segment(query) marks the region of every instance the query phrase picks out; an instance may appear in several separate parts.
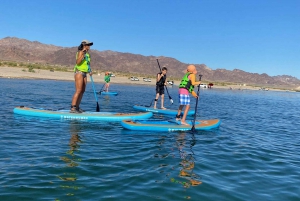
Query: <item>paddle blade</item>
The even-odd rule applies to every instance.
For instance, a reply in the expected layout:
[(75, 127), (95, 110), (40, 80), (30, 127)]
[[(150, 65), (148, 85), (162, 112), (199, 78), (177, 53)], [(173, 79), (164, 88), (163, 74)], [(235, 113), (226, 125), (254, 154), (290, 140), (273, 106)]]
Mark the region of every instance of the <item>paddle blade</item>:
[(171, 98), (170, 100), (171, 104), (173, 104), (173, 100)]
[(193, 127), (192, 126), (191, 130), (194, 134), (196, 130), (194, 124)]
[(147, 107), (151, 107), (153, 102), (153, 99), (152, 99), (149, 106), (144, 106)]
[(100, 112), (100, 109), (98, 101), (97, 103), (96, 112)]

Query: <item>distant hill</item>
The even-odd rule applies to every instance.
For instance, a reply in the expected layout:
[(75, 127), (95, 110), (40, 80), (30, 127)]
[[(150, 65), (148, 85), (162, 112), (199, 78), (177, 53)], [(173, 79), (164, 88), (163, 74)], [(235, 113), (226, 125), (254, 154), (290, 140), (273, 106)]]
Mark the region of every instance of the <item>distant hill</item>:
[[(158, 56), (145, 56), (137, 54), (126, 53), (111, 51), (100, 51), (91, 49), (91, 54), (92, 60), (91, 65), (93, 70), (107, 70), (115, 72), (131, 73), (135, 73), (147, 75), (154, 75), (159, 71), (158, 68), (156, 59), (159, 59), (160, 65), (168, 67), (168, 77), (181, 78), (185, 71), (187, 64), (170, 57)], [(40, 63), (66, 66), (70, 67), (74, 66), (77, 47), (63, 47), (52, 45), (43, 44), (36, 41), (29, 41), (25, 39), (21, 39), (14, 37), (7, 37), (0, 40), (0, 60), (6, 60), (22, 62)], [(288, 75), (274, 76), (270, 76), (266, 74), (250, 73), (237, 69), (232, 70), (220, 69), (212, 70), (204, 64), (195, 64), (199, 73), (203, 74), (203, 80), (214, 82), (225, 82), (245, 84), (268, 87), (289, 88), (296, 88), (300, 86), (300, 80), (294, 77)]]

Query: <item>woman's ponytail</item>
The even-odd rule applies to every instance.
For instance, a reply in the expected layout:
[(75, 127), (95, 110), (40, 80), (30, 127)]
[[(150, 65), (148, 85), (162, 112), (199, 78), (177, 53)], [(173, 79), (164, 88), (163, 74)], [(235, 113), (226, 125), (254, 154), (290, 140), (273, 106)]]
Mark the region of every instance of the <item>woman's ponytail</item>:
[(83, 50), (83, 44), (81, 43), (78, 47), (79, 52), (80, 51)]

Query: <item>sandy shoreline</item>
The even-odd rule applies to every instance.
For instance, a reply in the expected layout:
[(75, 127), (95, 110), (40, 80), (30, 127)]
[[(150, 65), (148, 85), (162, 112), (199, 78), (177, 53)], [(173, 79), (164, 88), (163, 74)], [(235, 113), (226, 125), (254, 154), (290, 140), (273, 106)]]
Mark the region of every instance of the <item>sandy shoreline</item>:
[[(51, 72), (50, 70), (34, 69), (35, 72), (28, 72), (28, 68), (10, 67), (5, 66), (5, 67), (1, 66), (0, 69), (0, 78), (21, 79), (38, 79), (55, 80), (74, 81), (74, 73), (72, 72), (65, 72), (57, 71)], [(124, 77), (116, 75), (116, 77), (111, 77), (111, 84), (115, 83), (118, 84), (128, 84), (149, 85), (153, 85), (153, 86), (157, 83), (153, 80), (153, 78), (151, 82), (145, 82), (143, 81), (143, 77), (138, 77), (140, 81), (131, 81), (128, 77)], [(213, 88), (218, 88), (227, 89), (232, 88), (232, 90), (259, 90), (260, 88), (261, 87), (244, 86), (236, 85), (232, 85), (222, 86), (214, 85)], [(97, 74), (94, 74), (93, 77), (94, 82), (99, 83), (104, 83), (104, 74), (102, 73), (101, 75)], [(174, 81), (174, 85), (179, 85), (179, 81)], [(281, 90), (273, 89), (269, 89), (269, 90), (276, 91), (283, 91)], [(90, 79), (88, 79), (88, 82), (90, 82)]]
[[(35, 72), (28, 72), (28, 68), (8, 67), (0, 67), (1, 71), (0, 72), (0, 78), (8, 78), (12, 79), (16, 78), (21, 79), (38, 79), (57, 80), (74, 81), (74, 73), (72, 72), (65, 72), (57, 71), (51, 72), (50, 70), (34, 69)], [(111, 77), (111, 83), (126, 84), (138, 84), (151, 85), (155, 85), (155, 82), (144, 82), (141, 77), (139, 77), (139, 81), (132, 81), (126, 77), (121, 77), (117, 76), (115, 77)], [(101, 75), (95, 74), (93, 74), (93, 78), (94, 82), (99, 83), (104, 83), (104, 74), (102, 73)], [(90, 80), (88, 77), (88, 82), (90, 82)], [(27, 70), (25, 71), (22, 70)]]

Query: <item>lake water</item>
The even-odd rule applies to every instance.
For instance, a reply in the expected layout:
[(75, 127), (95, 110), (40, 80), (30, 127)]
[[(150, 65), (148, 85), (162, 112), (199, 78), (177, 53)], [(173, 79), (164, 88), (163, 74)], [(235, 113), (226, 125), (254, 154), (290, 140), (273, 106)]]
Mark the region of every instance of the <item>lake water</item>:
[[(299, 111), (300, 105), (300, 93), (263, 91), (213, 90), (201, 89), (197, 119), (221, 118), (222, 122), (219, 129), (208, 131), (200, 131), (194, 134), (187, 132), (137, 132), (123, 129), (118, 122), (114, 123), (48, 119), (13, 115), (13, 108), (20, 105), (49, 108), (69, 108), (74, 89), (74, 83), (65, 81), (6, 79), (0, 79), (1, 108), (0, 135), (0, 200), (61, 200), (118, 200), (199, 200), (203, 201), (267, 200), (300, 200), (300, 131)], [(154, 86), (117, 85), (112, 83), (111, 90), (119, 92), (118, 97), (98, 96), (101, 111), (138, 112), (131, 107), (135, 104), (149, 104), (155, 93)], [(96, 111), (96, 104), (91, 86), (89, 82), (81, 107), (86, 110)], [(167, 96), (165, 107), (178, 109), (177, 87), (170, 88), (169, 92), (174, 101), (172, 107)], [(156, 115), (152, 118), (171, 118)], [(96, 84), (99, 91), (103, 84)], [(191, 108), (196, 104), (193, 98)]]

